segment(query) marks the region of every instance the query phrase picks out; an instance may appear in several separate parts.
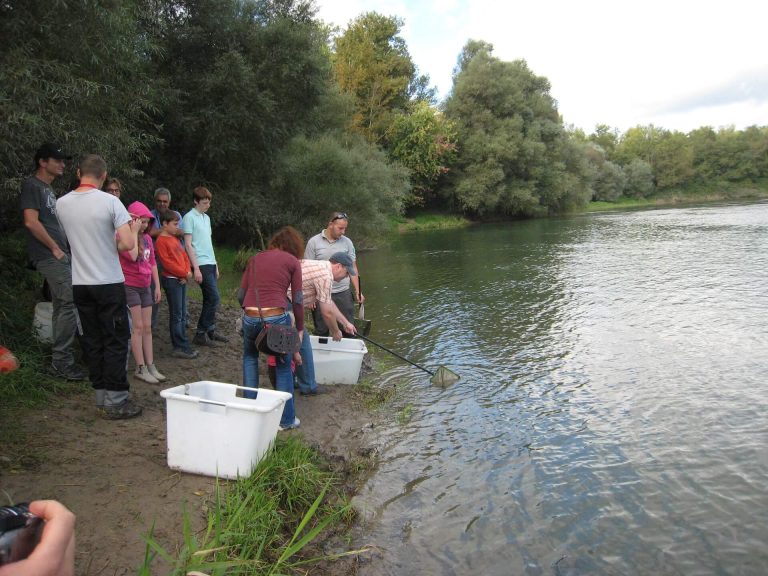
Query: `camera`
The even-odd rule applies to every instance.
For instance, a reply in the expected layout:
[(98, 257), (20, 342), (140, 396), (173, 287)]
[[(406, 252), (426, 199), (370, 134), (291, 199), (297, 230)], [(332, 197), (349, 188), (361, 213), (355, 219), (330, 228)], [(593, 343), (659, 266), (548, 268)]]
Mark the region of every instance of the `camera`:
[(30, 512), (27, 504), (17, 504), (19, 505), (0, 507), (0, 566), (27, 558), (40, 540), (44, 523), (41, 519)]

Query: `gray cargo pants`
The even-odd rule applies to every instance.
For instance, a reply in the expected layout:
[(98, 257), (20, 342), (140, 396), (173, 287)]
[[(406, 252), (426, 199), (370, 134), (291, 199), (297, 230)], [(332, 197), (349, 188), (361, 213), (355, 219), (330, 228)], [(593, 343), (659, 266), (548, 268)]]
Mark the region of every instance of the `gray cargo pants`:
[(61, 261), (53, 257), (36, 261), (34, 266), (46, 279), (50, 288), (52, 299), (52, 362), (58, 369), (64, 369), (75, 364), (74, 349), (74, 342), (77, 329), (77, 313), (73, 299), (70, 256), (66, 255)]

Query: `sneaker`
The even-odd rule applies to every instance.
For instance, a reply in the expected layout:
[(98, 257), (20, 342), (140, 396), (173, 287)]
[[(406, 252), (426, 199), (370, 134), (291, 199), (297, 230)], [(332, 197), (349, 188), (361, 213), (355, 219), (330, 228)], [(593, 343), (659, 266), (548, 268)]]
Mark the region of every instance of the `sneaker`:
[(315, 389), (308, 391), (302, 391), (299, 393), (303, 396), (316, 396), (322, 394), (326, 394), (330, 390), (325, 387), (318, 385)]
[(215, 331), (213, 331), (208, 333), (208, 337), (213, 341), (222, 342), (224, 343), (229, 342), (229, 338), (226, 337)]
[(154, 364), (147, 364), (147, 370), (158, 382), (162, 382), (168, 379), (161, 373), (159, 371)]
[(200, 355), (196, 350), (192, 350), (186, 351), (182, 349), (174, 349), (171, 354), (173, 357), (177, 358), (188, 359), (192, 359), (196, 358)]
[(300, 422), (299, 418), (295, 418), (293, 423), (291, 425), (287, 426), (279, 426), (279, 431), (284, 431), (289, 430), (296, 429), (300, 427)]
[(68, 381), (81, 381), (86, 379), (86, 373), (76, 363), (63, 368), (58, 367), (56, 364), (52, 363), (48, 368), (47, 372), (51, 375), (60, 378), (62, 378)]
[(108, 420), (114, 420), (127, 419), (139, 416), (143, 411), (142, 407), (136, 404), (131, 399), (126, 399), (120, 404), (109, 406), (105, 406), (101, 409), (102, 417)]
[(134, 375), (136, 378), (144, 381), (151, 384), (158, 384), (159, 380), (154, 377), (148, 370), (147, 366), (143, 365), (136, 366), (136, 369)]
[(205, 333), (197, 333), (193, 339), (193, 344), (200, 346), (204, 346), (215, 347), (219, 346), (219, 343), (213, 340)]

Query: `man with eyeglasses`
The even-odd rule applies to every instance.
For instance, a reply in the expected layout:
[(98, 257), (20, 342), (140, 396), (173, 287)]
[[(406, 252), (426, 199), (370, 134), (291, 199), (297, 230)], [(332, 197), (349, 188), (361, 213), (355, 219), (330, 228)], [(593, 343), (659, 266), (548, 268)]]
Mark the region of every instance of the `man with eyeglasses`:
[(68, 243), (60, 227), (56, 213), (56, 199), (52, 186), (53, 181), (64, 174), (65, 161), (71, 159), (58, 145), (46, 143), (39, 148), (34, 156), (35, 173), (23, 182), (21, 187), (20, 204), (24, 225), (28, 233), (27, 251), (30, 262), (45, 278), (50, 289), (53, 309), (52, 318), (52, 361), (48, 370), (52, 375), (72, 381), (85, 380), (86, 374), (75, 361), (74, 348), (77, 326), (77, 315), (73, 297), (71, 263)]
[[(333, 282), (331, 298), (343, 315), (352, 324), (354, 317), (355, 300), (350, 287), (350, 283), (354, 288), (357, 300), (361, 305), (364, 301), (364, 297), (360, 290), (355, 248), (351, 240), (345, 235), (349, 221), (348, 215), (343, 212), (333, 212), (330, 217), (326, 228), (316, 235), (310, 238), (307, 244), (304, 256), (305, 260), (330, 260), (333, 255), (340, 252), (348, 255), (353, 263), (355, 274)], [(315, 334), (319, 336), (328, 336), (330, 331), (319, 310), (317, 306), (313, 310), (313, 316), (315, 327)]]

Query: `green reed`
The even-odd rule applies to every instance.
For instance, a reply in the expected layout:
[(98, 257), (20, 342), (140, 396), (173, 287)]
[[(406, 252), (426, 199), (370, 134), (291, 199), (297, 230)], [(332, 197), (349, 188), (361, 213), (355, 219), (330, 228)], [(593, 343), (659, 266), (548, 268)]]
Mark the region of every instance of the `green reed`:
[(218, 483), (209, 509), (205, 531), (194, 535), (186, 510), (181, 545), (172, 553), (155, 539), (151, 530), (145, 537), (147, 545), (144, 561), (137, 574), (141, 576), (157, 573), (157, 563), (168, 565), (163, 573), (180, 576), (194, 571), (212, 575), (228, 574), (271, 575), (294, 574), (304, 565), (364, 552), (360, 550), (328, 553), (320, 551), (313, 544), (319, 536), (338, 530), (346, 530), (355, 517), (339, 479), (332, 473), (325, 470), (317, 452), (305, 445), (299, 436), (279, 437), (274, 447), (257, 466), (250, 476), (236, 481)]

